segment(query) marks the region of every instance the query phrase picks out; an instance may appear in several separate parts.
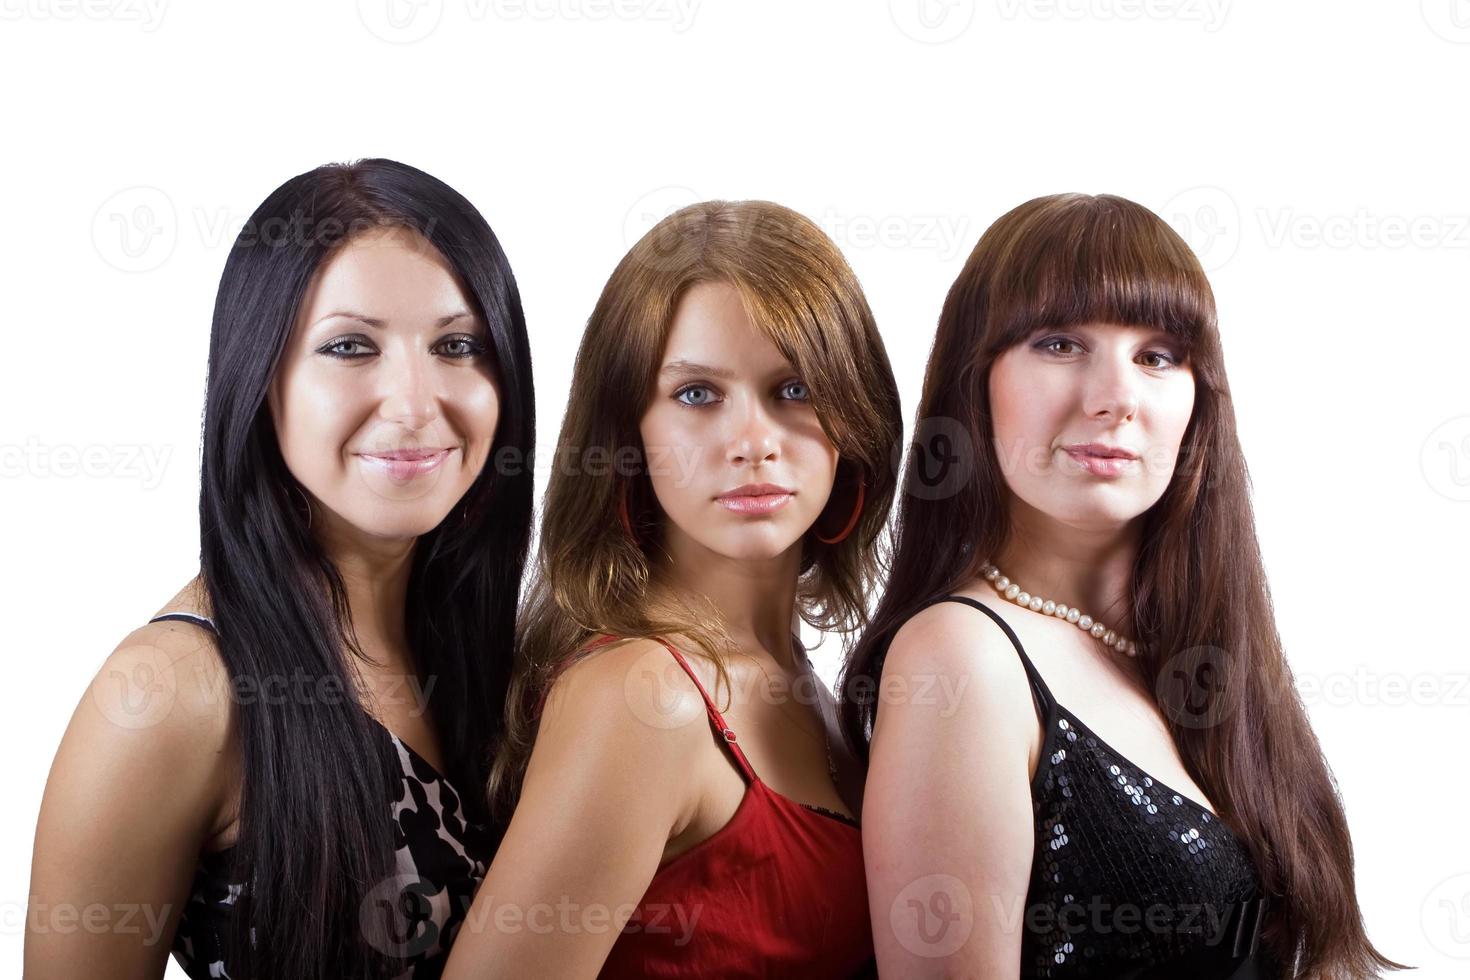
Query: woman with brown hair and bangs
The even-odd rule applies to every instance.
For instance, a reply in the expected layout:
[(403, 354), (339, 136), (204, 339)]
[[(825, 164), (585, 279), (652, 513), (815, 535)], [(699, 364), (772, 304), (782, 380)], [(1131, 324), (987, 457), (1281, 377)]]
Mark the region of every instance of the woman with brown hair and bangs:
[(504, 742), (495, 755), (490, 791), (510, 826), (459, 936), (445, 977), (849, 977), (872, 969), (873, 952), (859, 826), (861, 775), (827, 694), (795, 632), (796, 616), (818, 629), (852, 633), (866, 622), (865, 597), (878, 569), (877, 543), (895, 490), (893, 455), (903, 432), (897, 390), (883, 345), (858, 283), (834, 244), (807, 218), (767, 202), (705, 202), (667, 216), (631, 249), (606, 284), (583, 336), (544, 508), (537, 575), (524, 611)]
[[(1152, 211), (1119, 197), (1069, 194), (1034, 199), (1001, 217), (981, 238), (945, 301), (926, 376), (885, 595), (843, 670), (843, 727), (870, 760), (863, 814), (867, 872), (880, 970), (886, 976), (1186, 978), (1364, 977), (1395, 967), (1368, 941), (1355, 895), (1352, 850), (1342, 804), (1285, 662), (1263, 570), (1209, 283), (1186, 243)], [(958, 694), (942, 703), (903, 696), (925, 683)]]

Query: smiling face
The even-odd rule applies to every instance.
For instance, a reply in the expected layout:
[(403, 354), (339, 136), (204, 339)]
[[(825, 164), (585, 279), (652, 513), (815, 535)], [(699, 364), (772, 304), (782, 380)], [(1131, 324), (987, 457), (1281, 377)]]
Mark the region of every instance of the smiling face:
[(319, 268), (306, 293), (268, 398), (282, 455), (289, 470), (310, 496), (314, 519), (324, 512), (373, 537), (414, 538), (435, 528), (467, 491), (489, 458), (499, 413), (499, 394), (485, 327), (449, 263), (421, 236), (399, 227), (357, 235)]
[(677, 306), (650, 404), (639, 423), (654, 493), (668, 520), (664, 538), (673, 555), (687, 554), (690, 544), (730, 559), (771, 559), (796, 546), (821, 513), (831, 494), (839, 455), (820, 424), (803, 381), (773, 343), (751, 323), (738, 291), (727, 282), (702, 282), (688, 289)]
[(1020, 502), (1072, 528), (1105, 530), (1122, 526), (1151, 507), (1167, 490), (1194, 406), (1195, 381), (1180, 344), (1161, 330), (1095, 323), (1041, 330), (996, 358), (989, 378), (989, 391), (997, 457), (1010, 489)]

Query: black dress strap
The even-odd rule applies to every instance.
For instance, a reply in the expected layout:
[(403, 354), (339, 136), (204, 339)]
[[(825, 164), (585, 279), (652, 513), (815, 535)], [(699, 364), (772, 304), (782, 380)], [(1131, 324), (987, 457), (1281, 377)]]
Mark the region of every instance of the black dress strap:
[(1041, 723), (1044, 727), (1049, 724), (1049, 720), (1056, 702), (1050, 691), (1032, 662), (1025, 652), (1019, 639), (1009, 625), (993, 610), (983, 603), (970, 597), (958, 595), (947, 595), (934, 600), (930, 605), (946, 601), (958, 602), (972, 607), (982, 612), (990, 618), (999, 626), (1015, 647), (1031, 685), (1033, 696)]
[(217, 630), (211, 619), (186, 612), (169, 612), (153, 618), (148, 622), (175, 621), (188, 622), (202, 627), (217, 635)]

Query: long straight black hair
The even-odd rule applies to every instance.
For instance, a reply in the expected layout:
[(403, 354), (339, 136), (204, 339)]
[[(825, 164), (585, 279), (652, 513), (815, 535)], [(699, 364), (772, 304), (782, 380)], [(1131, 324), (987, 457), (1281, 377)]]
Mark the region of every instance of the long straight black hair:
[(515, 613), (531, 524), (534, 407), (528, 339), (518, 290), (505, 254), (483, 216), (457, 191), (420, 170), (387, 159), (322, 166), (288, 180), (267, 197), (243, 228), (227, 258), (216, 300), (210, 342), (200, 497), (201, 573), (218, 631), (218, 648), (232, 681), (302, 676), (348, 695), (334, 698), (241, 699), (235, 714), (244, 766), (233, 881), (250, 881), (249, 912), (230, 939), (232, 962), (247, 963), (249, 977), (285, 980), (393, 975), (392, 942), (373, 934), (368, 893), (395, 874), (389, 803), (396, 793), (397, 765), (389, 743), (355, 695), (354, 642), (341, 575), (310, 533), (301, 489), (283, 462), (266, 398), (309, 283), (326, 258), (360, 232), (399, 226), (421, 234), (453, 267), (488, 329), (502, 403), (490, 461), (448, 517), (416, 542), (408, 587), (405, 624), (420, 675), (434, 681), (432, 717), (445, 745), (445, 773), (475, 812), (484, 814), (488, 747), (499, 730), (511, 663)]

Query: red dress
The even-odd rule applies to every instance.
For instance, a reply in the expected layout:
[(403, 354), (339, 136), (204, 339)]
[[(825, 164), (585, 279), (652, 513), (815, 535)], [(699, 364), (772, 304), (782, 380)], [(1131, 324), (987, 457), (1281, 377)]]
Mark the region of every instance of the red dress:
[(844, 978), (872, 974), (874, 955), (860, 833), (857, 824), (844, 816), (795, 802), (761, 782), (699, 679), (676, 648), (661, 640), (699, 689), (715, 732), (746, 779), (747, 787), (737, 811), (724, 827), (658, 869), (639, 905), (610, 952), (600, 978)]

